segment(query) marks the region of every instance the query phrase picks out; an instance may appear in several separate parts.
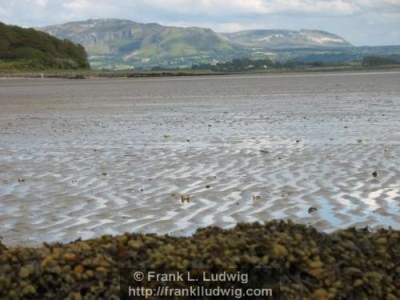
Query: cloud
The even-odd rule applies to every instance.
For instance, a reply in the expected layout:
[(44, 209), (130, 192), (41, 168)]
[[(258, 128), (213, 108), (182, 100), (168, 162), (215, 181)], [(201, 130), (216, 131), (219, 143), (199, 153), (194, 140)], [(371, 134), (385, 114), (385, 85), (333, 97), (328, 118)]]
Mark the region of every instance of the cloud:
[[(202, 0), (196, 1), (190, 0), (186, 1), (182, 0), (174, 0), (170, 1), (160, 0), (151, 1), (151, 6), (169, 11), (174, 11), (178, 13), (186, 13), (193, 14), (193, 12), (199, 12), (208, 15), (218, 15), (256, 14), (254, 15), (292, 12), (298, 12), (332, 14), (348, 14), (357, 11), (357, 6), (354, 1), (340, 0), (254, 0), (232, 0), (228, 2), (224, 0)], [(134, 1), (145, 3), (147, 1)]]
[(8, 16), (7, 11), (0, 7), (0, 20), (4, 21), (2, 22), (7, 22)]
[(64, 8), (71, 10), (86, 10), (90, 8), (94, 4), (87, 0), (73, 0), (75, 1), (67, 2), (66, 2), (62, 4)]
[(75, 13), (79, 15), (102, 14), (106, 16), (108, 14), (117, 13), (121, 10), (119, 6), (110, 1), (99, 0), (95, 1), (91, 0), (71, 0), (62, 2), (62, 6), (66, 12), (71, 13)]
[(384, 2), (390, 4), (398, 6), (400, 6), (400, 0), (384, 0)]
[(35, 0), (33, 1), (34, 5), (41, 7), (43, 7), (47, 6), (48, 2), (48, 0)]

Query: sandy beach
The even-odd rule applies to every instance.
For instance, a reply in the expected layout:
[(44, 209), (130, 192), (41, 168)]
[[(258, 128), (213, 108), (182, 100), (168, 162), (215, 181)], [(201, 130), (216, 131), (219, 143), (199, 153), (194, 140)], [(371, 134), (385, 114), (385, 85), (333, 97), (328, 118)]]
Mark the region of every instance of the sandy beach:
[[(61, 80), (57, 79), (0, 79), (0, 235), (5, 245), (36, 246), (44, 242), (64, 242), (126, 232), (156, 233), (183, 236), (191, 235), (197, 228), (212, 225), (231, 228), (238, 222), (268, 221), (274, 219), (289, 219), (328, 232), (351, 226), (377, 228), (386, 227), (400, 228), (400, 72), (385, 72), (304, 74), (292, 74), (175, 78)], [(180, 195), (190, 195), (190, 201), (182, 204)], [(309, 214), (310, 206), (318, 209)]]

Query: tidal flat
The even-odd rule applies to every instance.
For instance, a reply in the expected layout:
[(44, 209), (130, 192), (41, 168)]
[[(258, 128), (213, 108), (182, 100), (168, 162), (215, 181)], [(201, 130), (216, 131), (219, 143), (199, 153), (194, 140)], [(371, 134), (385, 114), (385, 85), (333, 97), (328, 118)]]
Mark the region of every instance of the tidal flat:
[(282, 219), (312, 226), (327, 233), (351, 226), (374, 228), (400, 228), (400, 71), (374, 72), (251, 75), (192, 77), (64, 80), (60, 79), (0, 79), (0, 235), (5, 245), (39, 246), (44, 242), (67, 242), (98, 237), (104, 234), (118, 235), (127, 232), (167, 234), (174, 236), (191, 236), (198, 228), (212, 225), (230, 229), (240, 222), (261, 222)]

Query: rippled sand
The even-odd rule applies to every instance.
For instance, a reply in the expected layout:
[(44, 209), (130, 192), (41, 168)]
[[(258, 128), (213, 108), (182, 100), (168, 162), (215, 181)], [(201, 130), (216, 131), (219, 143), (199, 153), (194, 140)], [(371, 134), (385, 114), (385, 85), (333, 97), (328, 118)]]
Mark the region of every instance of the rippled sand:
[[(216, 225), (228, 228), (239, 222), (262, 221), (282, 218), (313, 225), (327, 232), (352, 225), (360, 226), (400, 228), (400, 72), (209, 77), (137, 79), (40, 80), (0, 79), (0, 233), (5, 244), (36, 245), (42, 242), (66, 241), (128, 231), (166, 233), (173, 235), (191, 235), (199, 226)], [(180, 203), (183, 194), (190, 196), (190, 203)], [(308, 214), (309, 207), (317, 207), (317, 211)], [(376, 170), (378, 177), (371, 176)]]

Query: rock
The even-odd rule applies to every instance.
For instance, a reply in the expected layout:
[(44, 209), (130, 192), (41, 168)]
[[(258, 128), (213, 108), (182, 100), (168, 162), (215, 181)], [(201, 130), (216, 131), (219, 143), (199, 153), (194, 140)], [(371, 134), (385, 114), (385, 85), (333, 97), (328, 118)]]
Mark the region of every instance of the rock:
[(70, 261), (75, 261), (77, 257), (75, 253), (65, 253), (63, 257), (65, 259), (63, 260)]
[(321, 299), (322, 300), (329, 299), (329, 298), (328, 294), (329, 295), (328, 291), (327, 291), (324, 289), (317, 289), (313, 294), (313, 298), (311, 299), (317, 299), (317, 300)]
[[(235, 228), (223, 229), (215, 226), (199, 229), (191, 237), (178, 237), (166, 235), (127, 233), (117, 236), (105, 235), (100, 238), (63, 244), (46, 244), (37, 248), (18, 247), (0, 248), (0, 299), (58, 299), (62, 290), (62, 299), (120, 299), (120, 273), (122, 269), (153, 269), (157, 271), (182, 269), (193, 271), (197, 268), (211, 268), (222, 271), (229, 268), (244, 270), (259, 270), (265, 267), (279, 269), (276, 279), (284, 278), (285, 282), (281, 287), (281, 299), (294, 299), (301, 294), (301, 299), (351, 299), (360, 295), (360, 299), (400, 299), (400, 271), (398, 250), (400, 239), (400, 231), (389, 229), (380, 229), (365, 235), (363, 229), (350, 228), (338, 230), (328, 234), (311, 227), (283, 221), (271, 221), (263, 223), (238, 223)], [(252, 285), (262, 287), (266, 277), (256, 271), (251, 278)], [(172, 288), (187, 288), (186, 282), (169, 282)], [(240, 283), (228, 282), (229, 287), (243, 287)]]
[(181, 203), (186, 203), (184, 202), (190, 203), (191, 199), (192, 198), (188, 195), (181, 195)]
[(358, 287), (364, 284), (363, 280), (359, 279), (358, 279), (354, 281), (353, 285), (354, 287)]
[(76, 275), (80, 275), (84, 272), (84, 268), (83, 266), (79, 264), (80, 265), (78, 265), (74, 268), (74, 272)]
[(364, 233), (368, 233), (372, 232), (371, 226), (370, 228), (368, 225), (366, 227), (362, 228), (362, 230)]
[(30, 273), (30, 271), (27, 267), (23, 267), (20, 269), (19, 276), (23, 279), (24, 279), (28, 277)]
[(22, 294), (26, 295), (30, 295), (28, 294), (32, 295), (36, 293), (36, 289), (33, 285), (29, 284), (30, 285), (25, 286), (22, 291)]
[(261, 196), (260, 193), (253, 193), (252, 197), (253, 201), (257, 201), (261, 200)]
[(322, 268), (324, 264), (320, 261), (314, 261), (310, 263), (309, 266), (311, 269), (315, 269)]
[(284, 258), (288, 255), (288, 251), (286, 247), (282, 245), (278, 244), (274, 244), (276, 245), (273, 245), (271, 253), (271, 257), (275, 259), (280, 259)]
[(372, 175), (375, 179), (378, 175), (376, 171), (375, 170), (373, 173), (372, 171)]
[(308, 213), (310, 214), (316, 211), (317, 211), (319, 210), (315, 207), (311, 207), (308, 209)]

